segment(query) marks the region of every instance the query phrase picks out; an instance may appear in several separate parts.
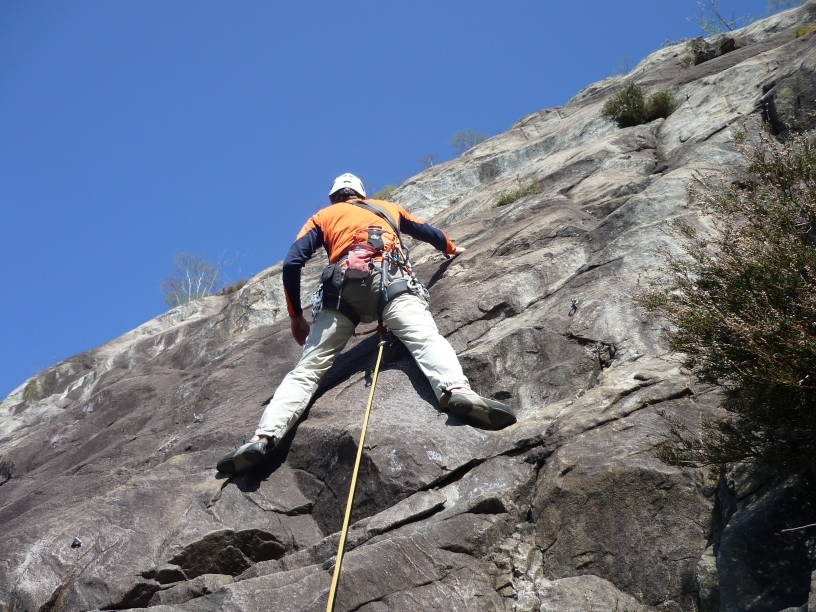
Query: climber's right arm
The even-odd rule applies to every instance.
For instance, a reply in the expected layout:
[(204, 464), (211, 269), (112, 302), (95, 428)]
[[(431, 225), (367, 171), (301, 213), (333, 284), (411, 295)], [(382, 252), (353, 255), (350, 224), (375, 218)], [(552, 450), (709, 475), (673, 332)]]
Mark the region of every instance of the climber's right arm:
[(300, 298), (301, 276), (301, 270), (317, 249), (323, 246), (323, 233), (312, 217), (307, 222), (290, 248), (283, 263), (282, 278), (287, 306), (293, 335), (298, 344), (303, 345), (308, 334), (309, 326), (304, 317)]
[(400, 215), (400, 230), (401, 232), (414, 238), (428, 243), (449, 257), (457, 255), (464, 251), (464, 248), (455, 246), (445, 232), (415, 217), (409, 213), (402, 207), (398, 207)]

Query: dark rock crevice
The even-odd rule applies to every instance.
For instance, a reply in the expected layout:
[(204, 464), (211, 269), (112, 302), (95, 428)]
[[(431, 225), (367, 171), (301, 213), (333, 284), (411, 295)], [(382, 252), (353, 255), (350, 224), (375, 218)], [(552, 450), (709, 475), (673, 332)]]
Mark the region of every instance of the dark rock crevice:
[(152, 598), (161, 588), (159, 584), (155, 582), (137, 582), (125, 595), (122, 599), (113, 604), (100, 608), (100, 610), (123, 610), (137, 608), (146, 608), (149, 604)]
[[(68, 588), (71, 582), (74, 577), (74, 573), (70, 573), (65, 576), (60, 584), (53, 592), (49, 598), (38, 610), (38, 612), (54, 612), (63, 609)], [(10, 608), (12, 611), (16, 607), (13, 602)]]
[(0, 454), (0, 486), (5, 484), (14, 477), (14, 465), (12, 461), (6, 459)]
[(812, 492), (815, 471), (811, 469), (774, 476), (749, 464), (731, 464), (720, 473), (712, 516), (712, 527), (706, 552), (700, 559), (697, 570), (704, 610), (743, 610), (755, 612), (806, 607), (812, 584), (811, 576), (816, 567), (816, 547), (811, 529), (788, 531), (783, 530), (816, 523), (816, 499)]
[(618, 353), (618, 349), (615, 343), (600, 340), (581, 336), (572, 332), (565, 332), (565, 337), (578, 343), (578, 344), (591, 350), (595, 358), (598, 370), (605, 369), (611, 366)]
[[(256, 529), (240, 531), (226, 530), (210, 534), (202, 539), (185, 547), (182, 552), (170, 559), (169, 563), (178, 567), (184, 578), (191, 579), (203, 574), (222, 574), (237, 576), (256, 562), (282, 558), (288, 549), (273, 534)], [(163, 579), (157, 575), (156, 580), (162, 582), (177, 582), (179, 577), (170, 576)]]
[(700, 37), (690, 40), (687, 46), (691, 59), (692, 66), (697, 66), (703, 63), (731, 52), (738, 48), (737, 41), (733, 38), (726, 36), (717, 36), (717, 42), (709, 41)]
[[(358, 605), (353, 608), (349, 608), (349, 612), (356, 612), (367, 606), (370, 606), (371, 604), (383, 602), (386, 598), (395, 596), (406, 591), (395, 591), (383, 596), (364, 601), (359, 605)], [(438, 579), (429, 579), (429, 580), (411, 585), (410, 590), (424, 587), (435, 583)], [(443, 579), (448, 575), (446, 574), (441, 578)]]
[(774, 82), (762, 98), (760, 104), (763, 121), (772, 126), (772, 134), (783, 136), (787, 135), (790, 131), (796, 132), (809, 130), (816, 126), (816, 65), (816, 61), (811, 60), (808, 64)]

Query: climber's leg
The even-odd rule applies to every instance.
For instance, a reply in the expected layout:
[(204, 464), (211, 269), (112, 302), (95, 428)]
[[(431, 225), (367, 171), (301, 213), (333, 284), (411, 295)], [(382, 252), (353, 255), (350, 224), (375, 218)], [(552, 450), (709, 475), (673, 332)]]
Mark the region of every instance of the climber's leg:
[(481, 397), (472, 391), (454, 350), (446, 339), (441, 335), (425, 302), (410, 292), (395, 298), (386, 305), (383, 314), (383, 319), (387, 326), (406, 346), (429, 381), (441, 405), (454, 414), (471, 417), (481, 423), (495, 429), (500, 429), (517, 421), (509, 406), (495, 400)]
[(234, 473), (252, 466), (265, 456), (296, 422), (308, 405), (320, 381), (344, 347), (353, 333), (355, 326), (347, 317), (335, 310), (324, 309), (317, 316), (304, 346), (302, 355), (296, 367), (285, 376), (263, 414), (255, 436), (250, 442), (225, 455), (217, 464), (218, 470), (225, 473)]
[(470, 388), (468, 380), (464, 374), (455, 352), (448, 341), (441, 335), (424, 300), (409, 292), (401, 294), (387, 303), (383, 311), (383, 321), (394, 334), (408, 348), (418, 365), (429, 381), (439, 400), (453, 388)]
[(355, 326), (346, 316), (335, 310), (323, 309), (317, 316), (304, 346), (302, 355), (296, 367), (284, 378), (264, 412), (255, 434), (280, 440), (302, 414), (309, 403), (321, 379), (330, 368), (353, 334)]

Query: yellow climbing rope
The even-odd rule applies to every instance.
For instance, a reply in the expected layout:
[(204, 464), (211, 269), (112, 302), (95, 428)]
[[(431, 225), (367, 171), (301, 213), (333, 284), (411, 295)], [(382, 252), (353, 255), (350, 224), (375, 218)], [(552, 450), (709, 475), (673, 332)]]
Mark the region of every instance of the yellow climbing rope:
[(366, 433), (380, 366), (383, 350), (386, 343), (384, 334), (386, 330), (381, 321), (376, 329), (379, 333), (380, 337), (378, 354), (372, 379), (371, 388), (366, 409), (350, 486), (344, 519), (341, 531), (333, 577), (329, 594), (326, 611), (333, 612), (347, 534), (356, 487), (358, 472), (361, 461)]

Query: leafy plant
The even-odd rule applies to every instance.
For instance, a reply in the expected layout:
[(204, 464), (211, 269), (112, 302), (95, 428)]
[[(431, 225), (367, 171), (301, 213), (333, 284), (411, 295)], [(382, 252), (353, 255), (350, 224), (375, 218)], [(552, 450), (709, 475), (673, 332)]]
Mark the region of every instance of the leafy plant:
[(674, 112), (677, 108), (677, 104), (670, 92), (664, 90), (656, 93), (649, 98), (646, 106), (647, 122), (659, 118), (666, 118)]
[(236, 292), (243, 288), (247, 284), (248, 280), (246, 279), (241, 279), (234, 283), (227, 285), (223, 286), (215, 295), (221, 296), (228, 295)]
[(816, 23), (798, 27), (797, 27), (795, 31), (794, 36), (796, 38), (802, 37), (811, 32), (816, 31)]
[(682, 239), (682, 255), (666, 254), (668, 281), (654, 283), (636, 298), (651, 313), (663, 316), (671, 326), (663, 332), (672, 350), (684, 354), (684, 362), (702, 382), (723, 388), (726, 417), (705, 419), (701, 435), (693, 435), (680, 421), (671, 421), (669, 438), (656, 450), (659, 458), (674, 465), (717, 465), (734, 461), (750, 461), (781, 470), (792, 469), (816, 459), (816, 139), (800, 132), (781, 144), (765, 131), (758, 131), (759, 145), (750, 150), (744, 143), (737, 145), (748, 161), (749, 180), (720, 183), (704, 177), (691, 187), (694, 197), (698, 198), (714, 229), (707, 233), (681, 220), (673, 224), (673, 232)]
[(426, 153), (421, 156), (418, 162), (419, 165), (422, 170), (425, 170), (441, 163), (441, 159), (437, 155), (433, 153)]
[(538, 193), (541, 193), (542, 189), (540, 183), (533, 181), (523, 184), (519, 176), (517, 176), (518, 187), (509, 191), (503, 192), (496, 201), (494, 206), (499, 207), (507, 205), (527, 196)]
[(610, 98), (604, 105), (601, 112), (601, 115), (614, 121), (621, 128), (629, 127), (638, 125), (644, 122), (645, 114), (645, 101), (643, 91), (640, 86), (630, 82), (625, 88)]
[(646, 123), (658, 118), (666, 118), (677, 109), (677, 104), (670, 92), (664, 90), (656, 93), (646, 100), (642, 87), (634, 83), (630, 83), (609, 99), (604, 105), (601, 111), (601, 115), (613, 121), (621, 128), (630, 127)]
[(737, 28), (752, 22), (753, 18), (749, 15), (737, 18), (732, 10), (732, 12), (729, 17), (725, 17), (717, 5), (716, 0), (697, 0), (698, 14), (696, 18), (698, 27), (709, 36), (725, 32), (732, 31)]
[(479, 144), (485, 140), (485, 136), (483, 133), (477, 132), (471, 129), (467, 129), (458, 132), (453, 135), (450, 141), (450, 146), (460, 153), (464, 153)]
[(392, 184), (386, 185), (380, 190), (373, 194), (372, 198), (380, 200), (388, 200), (397, 188), (397, 186)]

